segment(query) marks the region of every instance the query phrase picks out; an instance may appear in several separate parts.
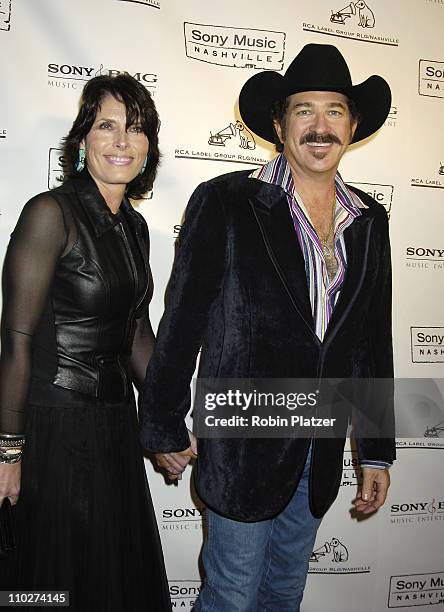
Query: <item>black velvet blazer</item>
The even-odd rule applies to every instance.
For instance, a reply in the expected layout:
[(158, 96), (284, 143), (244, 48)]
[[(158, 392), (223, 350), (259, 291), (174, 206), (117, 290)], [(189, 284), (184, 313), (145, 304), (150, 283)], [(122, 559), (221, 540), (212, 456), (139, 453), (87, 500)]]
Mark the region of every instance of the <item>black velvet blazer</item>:
[[(391, 322), (391, 271), (387, 216), (384, 208), (363, 192), (354, 189), (368, 207), (344, 232), (347, 255), (346, 278), (322, 343), (315, 335), (303, 258), (284, 191), (280, 187), (248, 177), (250, 170), (223, 175), (200, 185), (193, 194), (187, 208), (168, 290), (166, 309), (159, 327), (157, 343), (140, 397), (141, 442), (151, 452), (181, 451), (190, 445), (184, 419), (190, 407), (189, 388), (199, 349), (202, 345), (199, 377), (243, 378), (393, 377)], [(295, 439), (199, 439), (195, 487), (205, 503), (220, 514), (240, 521), (255, 521), (273, 517), (285, 507), (296, 487), (305, 461), (309, 440)], [(314, 516), (321, 517), (334, 500), (340, 487), (345, 430), (344, 435), (334, 439), (314, 439), (310, 479), (310, 506)], [(391, 461), (395, 458), (394, 439), (372, 439), (358, 440), (359, 458)]]

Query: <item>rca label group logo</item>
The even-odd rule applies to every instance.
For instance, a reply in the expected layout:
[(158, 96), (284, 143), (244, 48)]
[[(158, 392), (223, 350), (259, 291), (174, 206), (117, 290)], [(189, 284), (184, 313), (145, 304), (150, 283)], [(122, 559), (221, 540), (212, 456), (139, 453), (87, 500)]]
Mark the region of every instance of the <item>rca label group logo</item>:
[[(316, 17), (310, 20), (306, 19), (302, 25), (302, 30), (320, 34), (383, 45), (395, 47), (399, 46), (399, 41), (398, 37), (391, 34), (387, 35), (383, 31), (379, 29), (379, 18), (373, 2), (369, 3), (364, 0), (351, 1), (348, 5), (342, 8), (332, 7), (329, 15), (326, 11), (323, 22), (319, 22)], [(315, 2), (311, 5), (315, 8)]]

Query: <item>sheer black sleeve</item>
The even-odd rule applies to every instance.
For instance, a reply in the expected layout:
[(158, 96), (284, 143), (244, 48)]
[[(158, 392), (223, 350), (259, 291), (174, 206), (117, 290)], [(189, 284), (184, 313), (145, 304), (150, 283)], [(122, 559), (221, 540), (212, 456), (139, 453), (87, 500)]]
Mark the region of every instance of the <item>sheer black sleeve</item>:
[(35, 197), (25, 205), (11, 238), (6, 254), (3, 271), (3, 309), (1, 321), (0, 396), (0, 432), (13, 433), (24, 433), (24, 406), (29, 384), (32, 337), (40, 318), (51, 284), (57, 260), (66, 251), (69, 234), (62, 211), (57, 202), (51, 195), (46, 193)]
[(139, 390), (145, 378), (147, 367), (154, 349), (155, 342), (155, 338), (150, 321), (147, 309), (141, 318), (136, 321), (137, 325), (132, 346), (132, 351), (130, 361), (130, 366), (132, 379), (135, 386)]

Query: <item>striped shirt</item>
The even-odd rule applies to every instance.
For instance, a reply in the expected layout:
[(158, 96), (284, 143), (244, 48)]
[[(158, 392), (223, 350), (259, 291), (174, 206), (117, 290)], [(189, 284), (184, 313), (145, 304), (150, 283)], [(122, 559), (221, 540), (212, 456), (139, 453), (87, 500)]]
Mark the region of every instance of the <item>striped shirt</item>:
[[(280, 186), (286, 194), (293, 223), (303, 255), (315, 332), (319, 339), (323, 341), (334, 307), (337, 302), (344, 279), (347, 266), (347, 256), (343, 234), (346, 228), (350, 226), (354, 219), (361, 215), (361, 209), (368, 208), (357, 195), (347, 188), (338, 172), (335, 177), (336, 197), (333, 225), (333, 231), (334, 251), (338, 266), (336, 272), (331, 279), (329, 276), (321, 242), (310, 220), (308, 212), (295, 188), (290, 166), (282, 152), (276, 158), (251, 173), (249, 177)], [(361, 467), (387, 467), (391, 463), (367, 460), (361, 463)]]

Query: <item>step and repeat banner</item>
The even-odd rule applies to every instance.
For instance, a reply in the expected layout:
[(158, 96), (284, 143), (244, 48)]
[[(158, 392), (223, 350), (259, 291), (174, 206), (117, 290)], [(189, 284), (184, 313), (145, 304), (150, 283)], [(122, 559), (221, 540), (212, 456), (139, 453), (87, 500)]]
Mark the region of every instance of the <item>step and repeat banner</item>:
[[(185, 0), (0, 0), (0, 153), (1, 157), (0, 254), (1, 259), (21, 208), (32, 195), (58, 185), (62, 166), (60, 139), (66, 135), (75, 116), (82, 87), (92, 76), (127, 71), (150, 91), (160, 112), (162, 164), (154, 189), (138, 206), (150, 226), (152, 246), (151, 262), (156, 286), (150, 315), (155, 329), (160, 318), (177, 237), (187, 200), (197, 184), (219, 174), (256, 167), (274, 156), (272, 148), (248, 130), (238, 114), (237, 97), (243, 82), (257, 71), (268, 69), (283, 72), (306, 42), (335, 44), (347, 59), (355, 84), (376, 73), (386, 77), (394, 93), (389, 117), (377, 135), (349, 149), (340, 168), (346, 181), (364, 190), (384, 205), (390, 217), (394, 279), (394, 339), (397, 376), (412, 379), (441, 377), (444, 363), (444, 239), (444, 155), (443, 136), (444, 87), (443, 0), (358, 0), (342, 6), (348, 0), (282, 0), (277, 3), (254, 0), (214, 2)], [(303, 612), (383, 612), (389, 609), (444, 610), (444, 421), (439, 407), (443, 390), (436, 383), (436, 402), (416, 392), (413, 382), (408, 398), (423, 416), (411, 438), (398, 440), (398, 460), (391, 470), (392, 485), (386, 506), (369, 520), (357, 520), (351, 511), (359, 476), (356, 454), (348, 447), (344, 455), (342, 486), (337, 501), (321, 524), (312, 555)], [(147, 469), (165, 554), (174, 609), (191, 610), (200, 587), (199, 559), (203, 530), (203, 506), (192, 489), (189, 470), (179, 484), (168, 484), (147, 460)]]

